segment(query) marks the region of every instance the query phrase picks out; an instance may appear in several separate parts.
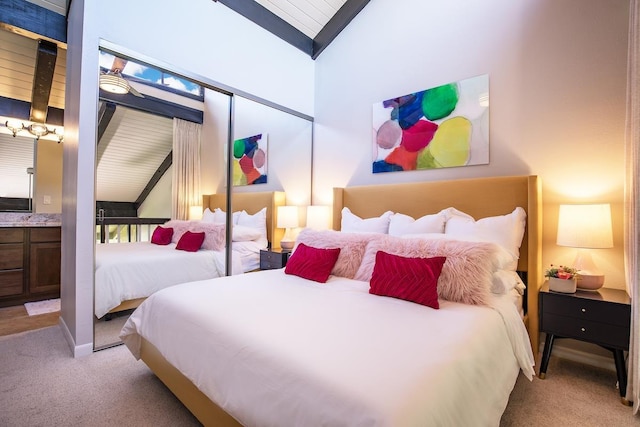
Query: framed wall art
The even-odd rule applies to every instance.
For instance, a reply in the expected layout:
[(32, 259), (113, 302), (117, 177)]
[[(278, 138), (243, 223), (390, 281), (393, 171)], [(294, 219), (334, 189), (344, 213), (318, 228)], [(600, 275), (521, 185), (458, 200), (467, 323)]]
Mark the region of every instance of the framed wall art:
[(262, 133), (256, 135), (235, 140), (233, 147), (233, 186), (240, 186), (267, 183), (267, 148), (268, 142), (266, 133)]

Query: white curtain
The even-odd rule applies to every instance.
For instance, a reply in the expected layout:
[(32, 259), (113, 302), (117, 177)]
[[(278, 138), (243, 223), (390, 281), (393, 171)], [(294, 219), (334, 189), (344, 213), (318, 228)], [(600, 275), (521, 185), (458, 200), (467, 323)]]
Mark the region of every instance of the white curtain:
[(640, 180), (639, 176), (640, 172), (640, 74), (640, 0), (630, 0), (630, 16), (627, 81), (626, 154), (625, 211), (627, 216), (625, 220), (625, 256), (627, 289), (632, 299), (632, 311), (629, 359), (629, 370), (626, 399), (633, 402), (633, 413), (637, 415), (640, 407), (640, 305), (636, 296), (640, 295), (640, 277), (638, 257), (640, 240), (638, 235), (640, 220)]
[(180, 119), (174, 117), (173, 126), (173, 143), (172, 166), (173, 171), (172, 186), (172, 219), (186, 220), (189, 216), (189, 207), (198, 206), (202, 204), (200, 188), (201, 183), (200, 164), (201, 131), (202, 125)]

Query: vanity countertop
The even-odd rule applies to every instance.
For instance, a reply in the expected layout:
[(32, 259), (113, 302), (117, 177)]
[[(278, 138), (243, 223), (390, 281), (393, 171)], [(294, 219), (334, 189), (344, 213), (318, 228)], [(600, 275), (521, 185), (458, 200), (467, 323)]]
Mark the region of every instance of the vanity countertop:
[(49, 213), (44, 214), (32, 213), (1, 212), (0, 212), (0, 227), (52, 227), (61, 226), (61, 214)]

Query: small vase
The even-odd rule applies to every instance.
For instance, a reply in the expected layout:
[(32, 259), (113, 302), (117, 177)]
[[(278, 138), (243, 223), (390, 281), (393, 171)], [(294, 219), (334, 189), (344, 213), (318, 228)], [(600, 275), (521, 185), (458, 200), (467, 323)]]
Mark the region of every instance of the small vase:
[(552, 277), (549, 280), (549, 288), (551, 291), (565, 293), (576, 293), (576, 286), (577, 282), (575, 278), (569, 279), (563, 279)]

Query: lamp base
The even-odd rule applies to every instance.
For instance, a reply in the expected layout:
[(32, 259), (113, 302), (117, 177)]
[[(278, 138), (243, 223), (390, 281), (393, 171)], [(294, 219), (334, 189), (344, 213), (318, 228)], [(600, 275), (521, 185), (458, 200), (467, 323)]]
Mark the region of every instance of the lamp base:
[(590, 274), (586, 272), (579, 272), (577, 279), (577, 288), (581, 290), (587, 290), (594, 291), (599, 289), (603, 286), (604, 282), (604, 274)]
[(295, 241), (289, 241), (281, 240), (280, 245), (282, 249), (290, 250), (293, 249), (294, 245), (295, 245)]

